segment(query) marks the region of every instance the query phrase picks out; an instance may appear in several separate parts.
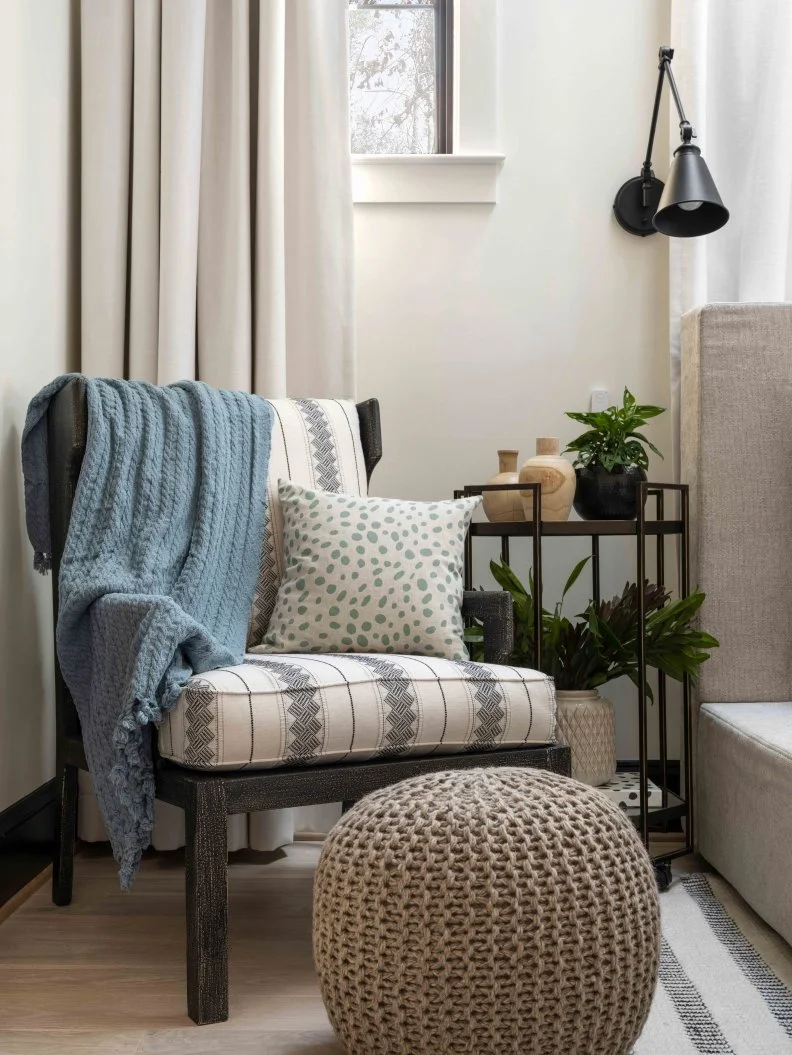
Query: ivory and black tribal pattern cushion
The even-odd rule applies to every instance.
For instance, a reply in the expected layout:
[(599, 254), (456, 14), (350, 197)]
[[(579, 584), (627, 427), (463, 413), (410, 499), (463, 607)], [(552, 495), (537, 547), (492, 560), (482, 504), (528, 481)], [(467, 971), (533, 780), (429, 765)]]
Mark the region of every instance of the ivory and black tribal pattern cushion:
[(436, 502), (422, 502), (332, 494), (281, 480), (278, 491), (284, 527), (285, 573), (263, 643), (250, 651), (270, 653), (323, 653), (360, 652), (412, 654), (467, 660), (461, 613), (464, 544), (472, 513), (482, 500), (478, 497)]
[(284, 570), (283, 524), (278, 495), (278, 480), (284, 479), (330, 492), (358, 495), (367, 494), (367, 480), (356, 406), (353, 401), (326, 399), (281, 399), (268, 401), (274, 411), (267, 485), (268, 518), (262, 546), (258, 584), (252, 606), (248, 632), (248, 647), (258, 645), (266, 632)]
[(267, 768), (475, 751), (551, 743), (555, 735), (555, 700), (552, 679), (528, 669), (425, 657), (368, 654), (247, 656), (244, 665), (224, 668), (193, 677), (159, 728), (160, 755), (192, 768), (211, 769)]

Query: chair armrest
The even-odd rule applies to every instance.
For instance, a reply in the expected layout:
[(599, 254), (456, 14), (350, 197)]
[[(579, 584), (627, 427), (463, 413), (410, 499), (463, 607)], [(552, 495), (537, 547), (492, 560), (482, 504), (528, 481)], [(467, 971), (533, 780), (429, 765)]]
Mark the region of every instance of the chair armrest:
[(474, 618), (482, 623), (485, 661), (489, 663), (508, 663), (512, 651), (514, 639), (514, 628), (512, 598), (507, 591), (467, 591), (463, 592), (462, 614), (464, 618)]

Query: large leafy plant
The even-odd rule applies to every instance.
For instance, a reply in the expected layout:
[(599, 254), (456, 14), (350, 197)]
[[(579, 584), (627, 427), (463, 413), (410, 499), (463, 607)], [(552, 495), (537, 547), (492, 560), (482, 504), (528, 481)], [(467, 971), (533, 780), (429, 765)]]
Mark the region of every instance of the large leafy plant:
[(656, 406), (638, 404), (630, 392), (625, 387), (622, 407), (612, 406), (603, 411), (583, 413), (567, 412), (565, 416), (587, 426), (587, 430), (569, 444), (565, 452), (576, 452), (575, 467), (601, 467), (610, 473), (618, 466), (637, 466), (645, 470), (648, 466), (647, 448), (662, 458), (662, 454), (639, 430), (651, 419), (664, 413), (664, 409)]
[[(585, 558), (576, 565), (566, 583), (560, 600), (552, 610), (542, 610), (542, 671), (554, 677), (557, 688), (563, 690), (594, 689), (617, 677), (626, 676), (638, 685), (638, 586), (628, 582), (621, 594), (609, 601), (589, 602), (584, 611), (570, 619), (563, 614), (563, 602), (590, 558)], [(691, 625), (706, 595), (697, 590), (685, 598), (673, 599), (664, 588), (647, 582), (644, 586), (646, 618), (646, 663), (679, 681), (687, 674), (695, 680), (709, 650), (718, 646), (716, 638)], [(511, 660), (515, 665), (530, 666), (534, 663), (535, 632), (533, 582), (530, 576), (527, 589), (506, 562), (490, 562), (494, 579), (512, 595), (515, 623), (515, 642)], [(466, 635), (475, 659), (481, 653), (481, 628), (471, 627)]]

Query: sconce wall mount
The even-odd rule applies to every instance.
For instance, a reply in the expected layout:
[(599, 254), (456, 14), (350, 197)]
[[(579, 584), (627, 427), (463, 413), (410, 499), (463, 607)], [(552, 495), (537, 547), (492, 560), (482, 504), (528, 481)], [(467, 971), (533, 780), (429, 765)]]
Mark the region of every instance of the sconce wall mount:
[[(725, 225), (729, 218), (729, 212), (724, 206), (700, 149), (691, 142), (697, 134), (685, 114), (671, 67), (674, 50), (664, 45), (659, 52), (659, 73), (646, 155), (640, 175), (625, 182), (617, 193), (613, 206), (615, 216), (622, 228), (629, 233), (643, 237), (659, 232), (674, 237), (693, 237), (710, 233)], [(652, 153), (664, 81), (667, 77), (679, 117), (681, 145), (677, 148), (666, 185), (655, 177), (652, 167)]]

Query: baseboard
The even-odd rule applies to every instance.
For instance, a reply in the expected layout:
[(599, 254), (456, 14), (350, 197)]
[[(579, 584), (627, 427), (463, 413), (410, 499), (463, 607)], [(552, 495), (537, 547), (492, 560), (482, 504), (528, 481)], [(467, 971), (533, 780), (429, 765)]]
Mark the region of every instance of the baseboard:
[(51, 879), (52, 866), (48, 865), (7, 901), (0, 905), (0, 924), (14, 914), (37, 890)]
[(0, 813), (0, 907), (9, 902), (25, 887), (39, 876), (51, 863), (56, 817), (56, 783), (54, 779), (41, 786)]

